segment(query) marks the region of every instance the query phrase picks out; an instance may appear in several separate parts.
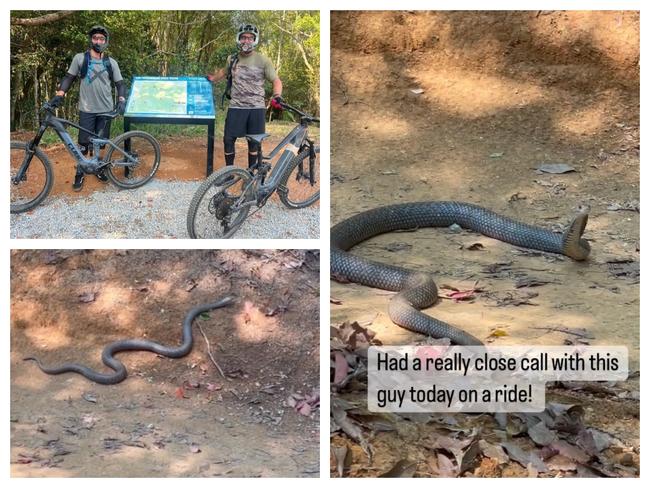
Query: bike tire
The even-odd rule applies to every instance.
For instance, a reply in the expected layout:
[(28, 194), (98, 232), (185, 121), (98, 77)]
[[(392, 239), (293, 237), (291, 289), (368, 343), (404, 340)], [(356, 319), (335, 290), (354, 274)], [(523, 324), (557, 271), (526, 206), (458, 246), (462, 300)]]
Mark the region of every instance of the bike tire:
[[(320, 199), (320, 163), (319, 158), (320, 150), (320, 146), (315, 146), (314, 148), (317, 155), (316, 166), (316, 178), (313, 186), (304, 176), (300, 176), (300, 172), (303, 164), (309, 165), (309, 158), (310, 152), (309, 148), (303, 150), (293, 159), (290, 168), (282, 179), (278, 189), (278, 194), (283, 204), (290, 209), (298, 209), (308, 207)], [(300, 183), (301, 178), (306, 181)], [(296, 181), (293, 184), (292, 179)]]
[[(39, 148), (35, 148), (33, 157), (26, 175), (29, 175), (32, 166), (37, 159), (44, 168), (45, 181), (43, 186), (37, 195), (26, 202), (18, 203), (13, 202), (14, 198), (13, 191), (15, 185), (10, 181), (11, 188), (10, 195), (11, 200), (10, 205), (10, 213), (20, 213), (25, 212), (39, 205), (49, 194), (53, 185), (53, 172), (51, 164), (48, 158)], [(15, 141), (10, 141), (10, 150), (18, 150), (17, 155), (20, 150), (24, 152), (27, 150), (28, 144), (23, 142)], [(10, 161), (11, 176), (14, 176), (13, 171), (12, 162)], [(19, 165), (23, 162), (21, 158)], [(19, 170), (17, 166), (16, 171)]]
[[(115, 145), (119, 146), (127, 140), (129, 140), (132, 151), (138, 151), (141, 155), (145, 151), (149, 159), (153, 158), (153, 161), (147, 161), (147, 167), (143, 166), (144, 159), (134, 168), (130, 169), (129, 175), (125, 174), (125, 167), (123, 166), (110, 164), (106, 166), (106, 175), (113, 184), (122, 189), (134, 189), (142, 186), (152, 179), (159, 168), (161, 156), (161, 150), (160, 145), (154, 137), (146, 132), (142, 131), (129, 131), (118, 136), (112, 141)], [(123, 156), (110, 145), (104, 159), (111, 162), (114, 151), (118, 153), (118, 157)], [(137, 149), (133, 148), (134, 144), (134, 140), (137, 141)], [(143, 158), (140, 154), (138, 157)]]
[[(204, 180), (195, 193), (191, 201), (187, 216), (187, 229), (189, 237), (193, 239), (202, 238), (230, 238), (241, 226), (248, 215), (251, 207), (246, 207), (240, 210), (228, 231), (223, 233), (223, 235), (219, 235), (218, 220), (214, 216), (215, 237), (208, 237), (203, 235), (199, 228), (198, 215), (201, 210), (208, 210), (212, 199), (209, 195), (211, 189), (219, 188), (229, 176), (240, 178), (242, 189), (251, 181), (252, 175), (245, 169), (233, 167), (225, 167), (213, 173), (205, 180)], [(236, 181), (234, 186), (239, 185)]]

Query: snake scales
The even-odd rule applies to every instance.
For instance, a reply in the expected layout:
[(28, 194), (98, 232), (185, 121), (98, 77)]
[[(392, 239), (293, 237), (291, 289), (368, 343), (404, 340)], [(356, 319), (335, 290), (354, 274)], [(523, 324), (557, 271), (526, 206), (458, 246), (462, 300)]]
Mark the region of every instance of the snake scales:
[(124, 351), (148, 351), (171, 358), (179, 358), (189, 354), (193, 345), (192, 323), (195, 317), (207, 311), (230, 305), (234, 301), (234, 297), (227, 296), (215, 302), (196, 306), (187, 313), (182, 326), (182, 344), (177, 347), (170, 347), (148, 340), (120, 340), (107, 345), (102, 352), (102, 362), (114, 371), (114, 373), (99, 373), (87, 367), (77, 363), (65, 363), (57, 367), (44, 367), (38, 358), (28, 357), (23, 359), (35, 361), (42, 371), (51, 375), (56, 375), (68, 372), (72, 372), (82, 375), (90, 380), (100, 384), (110, 385), (119, 383), (127, 377), (127, 370), (123, 363), (113, 357), (116, 353)]
[(589, 217), (586, 213), (578, 214), (564, 234), (557, 234), (545, 229), (521, 223), (478, 206), (462, 202), (441, 201), (400, 204), (382, 207), (360, 213), (337, 224), (331, 230), (331, 275), (336, 281), (353, 282), (376, 288), (400, 292), (391, 299), (389, 306), (389, 315), (393, 322), (410, 330), (437, 338), (449, 338), (452, 343), (463, 345), (481, 345), (481, 341), (468, 333), (451, 325), (426, 315), (418, 310), (433, 305), (438, 297), (436, 284), (430, 274), (379, 263), (346, 252), (356, 245), (376, 235), (398, 230), (410, 230), (425, 227), (447, 227), (455, 223), (466, 229), (470, 229), (490, 237), (518, 246), (566, 255), (576, 260), (586, 260), (590, 251), (590, 245), (582, 236)]

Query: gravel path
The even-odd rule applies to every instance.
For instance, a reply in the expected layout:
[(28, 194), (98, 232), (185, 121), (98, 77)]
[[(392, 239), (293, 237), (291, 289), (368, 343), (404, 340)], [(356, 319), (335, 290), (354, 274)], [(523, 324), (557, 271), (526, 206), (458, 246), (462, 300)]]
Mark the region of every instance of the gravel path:
[[(11, 238), (51, 238), (55, 239), (76, 238), (187, 238), (186, 217), (190, 201), (200, 182), (165, 181), (155, 180), (138, 189), (121, 191), (109, 185), (105, 191), (96, 192), (86, 198), (48, 197), (43, 204), (30, 212), (11, 215)], [(270, 201), (261, 210), (250, 216), (233, 238), (252, 238), (315, 239), (319, 237), (319, 207), (291, 211), (278, 202)]]

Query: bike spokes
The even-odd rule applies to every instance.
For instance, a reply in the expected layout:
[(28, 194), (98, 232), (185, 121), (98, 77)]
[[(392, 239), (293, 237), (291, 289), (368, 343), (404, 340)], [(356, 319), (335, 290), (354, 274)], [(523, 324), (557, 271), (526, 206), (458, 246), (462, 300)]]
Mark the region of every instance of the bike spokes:
[(320, 151), (317, 145), (313, 152), (309, 147), (300, 152), (294, 161), (295, 167), (286, 178), (282, 186), (278, 191), (280, 198), (285, 205), (290, 208), (303, 208), (313, 204), (319, 199), (320, 179)]
[(149, 134), (138, 131), (132, 131), (119, 136), (113, 141), (117, 148), (112, 147), (107, 155), (109, 163), (107, 167), (109, 177), (119, 188), (135, 188), (144, 184), (152, 178), (157, 170), (160, 162), (160, 147), (157, 141)]
[(192, 201), (188, 215), (188, 232), (192, 238), (228, 238), (240, 227), (248, 215), (250, 208), (254, 202), (254, 192), (251, 183), (252, 177), (248, 171), (238, 168), (224, 168), (208, 178), (197, 191)]
[(52, 185), (52, 172), (50, 164), (43, 152), (28, 149), (28, 144), (17, 142), (11, 142), (10, 159), (10, 209), (12, 213), (24, 212), (38, 205), (48, 194)]

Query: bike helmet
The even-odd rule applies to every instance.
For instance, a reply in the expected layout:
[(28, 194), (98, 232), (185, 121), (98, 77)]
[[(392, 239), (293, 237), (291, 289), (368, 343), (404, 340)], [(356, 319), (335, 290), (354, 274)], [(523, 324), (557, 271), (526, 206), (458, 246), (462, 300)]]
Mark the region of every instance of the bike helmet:
[[(95, 52), (101, 53), (107, 49), (109, 42), (109, 33), (107, 29), (103, 26), (99, 25), (95, 25), (89, 30), (88, 34), (90, 46)], [(103, 44), (97, 43), (93, 43), (92, 38), (94, 34), (102, 34), (107, 39)]]
[[(238, 29), (236, 41), (237, 43), (238, 49), (244, 52), (248, 52), (252, 50), (257, 46), (259, 39), (259, 30), (255, 25), (251, 24), (241, 24)], [(242, 43), (240, 40), (241, 35), (245, 33), (249, 33), (253, 35), (254, 39), (252, 43)]]

